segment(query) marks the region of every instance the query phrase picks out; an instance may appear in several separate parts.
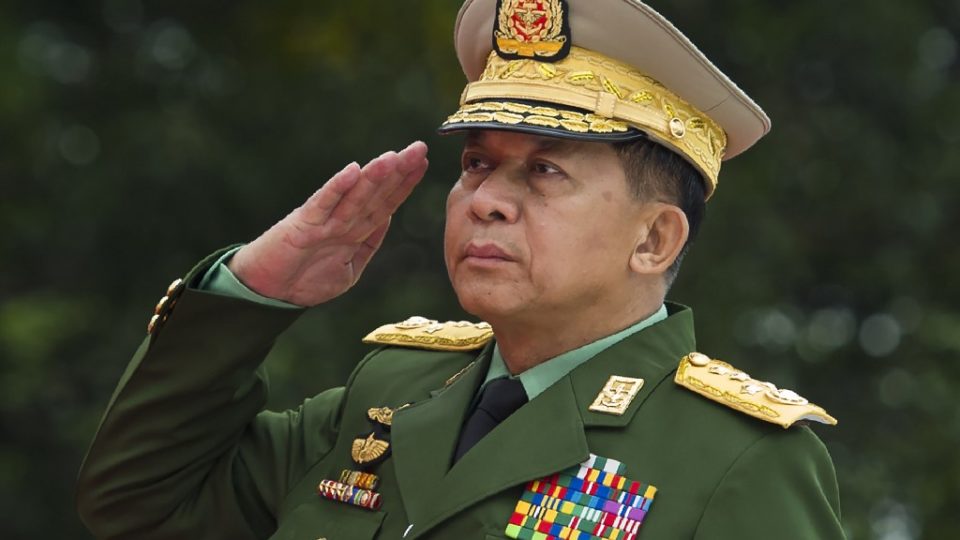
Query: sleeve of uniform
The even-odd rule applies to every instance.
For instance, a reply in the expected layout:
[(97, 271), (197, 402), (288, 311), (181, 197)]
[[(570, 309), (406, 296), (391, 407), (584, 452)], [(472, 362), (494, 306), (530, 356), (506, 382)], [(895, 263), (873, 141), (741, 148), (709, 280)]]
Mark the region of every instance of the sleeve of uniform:
[(203, 290), (230, 297), (242, 299), (269, 306), (293, 309), (302, 309), (302, 307), (286, 302), (263, 296), (246, 287), (230, 270), (227, 264), (232, 257), (243, 246), (237, 246), (232, 248), (228, 248), (205, 273), (199, 281), (198, 289)]
[(821, 441), (806, 426), (782, 432), (773, 432), (759, 439), (742, 453), (729, 469), (714, 492), (697, 528), (695, 538), (705, 540), (718, 538), (804, 540), (843, 540), (844, 534), (840, 522), (839, 496), (835, 472), (830, 457)]
[[(265, 375), (260, 365), (277, 337), (302, 311), (267, 306), (186, 288), (163, 326), (147, 337), (124, 372), (82, 466), (78, 481), (77, 503), (82, 519), (98, 538), (263, 538), (273, 532), (277, 507), (294, 479), (333, 447), (344, 389), (332, 389), (306, 402), (299, 410), (285, 413), (262, 412), (267, 394)], [(186, 279), (195, 281), (200, 269)]]

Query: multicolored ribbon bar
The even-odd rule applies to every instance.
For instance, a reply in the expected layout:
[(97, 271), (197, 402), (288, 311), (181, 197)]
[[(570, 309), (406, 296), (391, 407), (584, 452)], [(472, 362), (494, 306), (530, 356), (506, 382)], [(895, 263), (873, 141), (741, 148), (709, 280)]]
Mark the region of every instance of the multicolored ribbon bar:
[[(551, 540), (557, 538), (565, 540), (606, 540), (602, 538), (585, 532), (562, 527), (556, 528), (551, 528), (549, 534), (532, 528), (511, 524), (506, 527), (506, 535), (510, 538), (515, 538), (521, 540)], [(619, 540), (626, 537), (618, 537)]]
[(577, 522), (576, 527), (534, 519), (530, 516), (523, 520), (511, 520), (505, 531), (508, 537), (515, 538), (562, 539), (567, 540), (578, 539), (585, 540), (589, 539), (608, 540), (632, 540), (636, 539), (636, 533), (610, 527), (590, 522)]
[[(593, 494), (602, 487), (610, 488), (614, 490), (621, 491), (634, 495), (640, 495), (645, 496), (652, 489), (655, 494), (655, 488), (649, 485), (629, 480), (622, 476), (603, 473), (594, 474), (590, 473), (584, 473), (585, 478), (559, 473), (531, 482), (531, 485), (547, 485), (558, 486), (579, 491), (589, 492)], [(599, 484), (594, 486), (591, 484)]]
[(359, 471), (344, 469), (341, 473), (339, 481), (342, 483), (368, 490), (376, 490), (379, 482), (379, 478), (375, 474)]
[(621, 462), (591, 454), (585, 462), (552, 475), (528, 483), (518, 502), (505, 531), (509, 538), (545, 540), (634, 540), (649, 510), (656, 492), (656, 487), (627, 479), (624, 475), (625, 467)]
[(592, 508), (539, 495), (528, 498), (526, 492), (515, 508), (514, 517), (522, 515), (549, 523), (554, 523), (594, 533), (597, 524), (636, 533), (647, 513), (646, 509), (626, 507), (608, 500), (604, 508)]
[(627, 489), (619, 490), (602, 485), (584, 482), (578, 478), (562, 477), (533, 481), (527, 485), (527, 492), (537, 493), (593, 507), (599, 507), (607, 500), (612, 500), (620, 504), (636, 507), (649, 506), (648, 500), (652, 500), (656, 493), (656, 487), (638, 482), (629, 482)]
[(381, 504), (380, 494), (373, 491), (355, 487), (341, 482), (326, 479), (321, 481), (317, 488), (318, 495), (328, 499), (347, 503), (359, 507), (371, 510), (376, 510), (380, 508)]
[(620, 475), (625, 474), (625, 466), (619, 461), (595, 455), (596, 454), (590, 454), (587, 460), (579, 466), (600, 470), (604, 472), (609, 472)]

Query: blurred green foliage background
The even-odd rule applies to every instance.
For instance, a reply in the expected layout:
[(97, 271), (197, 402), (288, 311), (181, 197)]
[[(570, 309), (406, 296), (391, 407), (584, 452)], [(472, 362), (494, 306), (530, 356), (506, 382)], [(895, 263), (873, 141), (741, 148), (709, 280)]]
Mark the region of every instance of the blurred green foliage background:
[[(341, 383), (365, 350), (359, 339), (370, 328), (417, 313), (445, 320), (463, 318), (445, 276), (441, 254), (444, 196), (458, 173), (458, 138), (439, 138), (433, 130), (454, 108), (464, 81), (451, 47), (455, 0), (317, 2), (64, 0), (0, 3), (0, 487), (0, 535), (4, 538), (87, 538), (72, 508), (73, 478), (103, 408), (165, 285), (216, 247), (252, 238), (295, 206), (345, 163), (366, 160), (420, 137), (432, 147), (429, 177), (397, 216), (387, 241), (358, 287), (341, 299), (307, 313), (278, 345), (268, 363), (273, 379), (272, 408), (288, 407), (326, 387)], [(834, 456), (841, 486), (845, 525), (851, 539), (960, 539), (960, 362), (960, 251), (956, 240), (960, 199), (960, 2), (953, 0), (826, 1), (788, 2), (679, 0), (652, 2), (769, 111), (775, 129), (758, 147), (726, 165), (702, 235), (670, 296), (695, 307), (701, 350), (811, 397), (841, 420), (838, 428), (818, 430)], [(344, 359), (334, 366), (315, 361), (319, 352)]]

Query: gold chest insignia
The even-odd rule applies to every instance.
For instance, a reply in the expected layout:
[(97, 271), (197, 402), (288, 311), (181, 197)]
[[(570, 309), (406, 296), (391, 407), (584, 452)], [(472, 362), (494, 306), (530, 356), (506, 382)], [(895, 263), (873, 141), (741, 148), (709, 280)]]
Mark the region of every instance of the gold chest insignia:
[(367, 415), (371, 421), (377, 422), (387, 427), (391, 427), (394, 411), (394, 410), (388, 407), (368, 408)]
[(534, 59), (547, 62), (559, 61), (568, 55), (572, 39), (568, 22), (568, 6), (566, 0), (498, 0), (494, 32), (494, 47), (498, 55), (507, 59)]
[(589, 407), (589, 410), (599, 412), (617, 415), (623, 415), (644, 384), (644, 380), (642, 379), (619, 376), (614, 375), (610, 377), (605, 385), (594, 401)]
[(395, 413), (409, 407), (412, 403), (406, 403), (396, 408), (384, 407), (376, 407), (368, 409), (367, 414), (368, 419), (387, 428), (392, 427), (393, 418)]
[(375, 438), (374, 433), (370, 433), (366, 438), (358, 438), (353, 441), (352, 446), (351, 455), (354, 461), (360, 465), (367, 465), (381, 460), (386, 457), (388, 451), (390, 446), (389, 442), (381, 440)]
[(810, 402), (792, 390), (779, 388), (772, 383), (754, 379), (746, 373), (724, 362), (712, 359), (701, 353), (693, 352), (682, 358), (674, 380), (679, 385), (705, 397), (756, 418), (788, 428), (795, 423), (802, 420), (808, 420), (835, 426), (837, 421), (822, 408)]

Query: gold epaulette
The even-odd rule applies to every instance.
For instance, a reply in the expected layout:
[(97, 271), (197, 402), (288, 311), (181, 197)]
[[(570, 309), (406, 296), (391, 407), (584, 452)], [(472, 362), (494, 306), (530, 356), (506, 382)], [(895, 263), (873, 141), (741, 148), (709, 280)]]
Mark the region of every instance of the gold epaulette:
[(492, 339), (494, 334), (490, 325), (484, 322), (476, 323), (465, 321), (456, 321), (439, 322), (414, 315), (403, 322), (381, 326), (363, 338), (363, 342), (434, 350), (453, 351), (467, 351), (481, 348)]
[(754, 379), (744, 372), (736, 369), (724, 362), (712, 359), (700, 353), (693, 352), (683, 358), (680, 363), (675, 378), (676, 383), (707, 398), (759, 419), (779, 425), (786, 429), (798, 421), (809, 420), (835, 426), (838, 422), (824, 410), (791, 390), (777, 388), (774, 384)]

